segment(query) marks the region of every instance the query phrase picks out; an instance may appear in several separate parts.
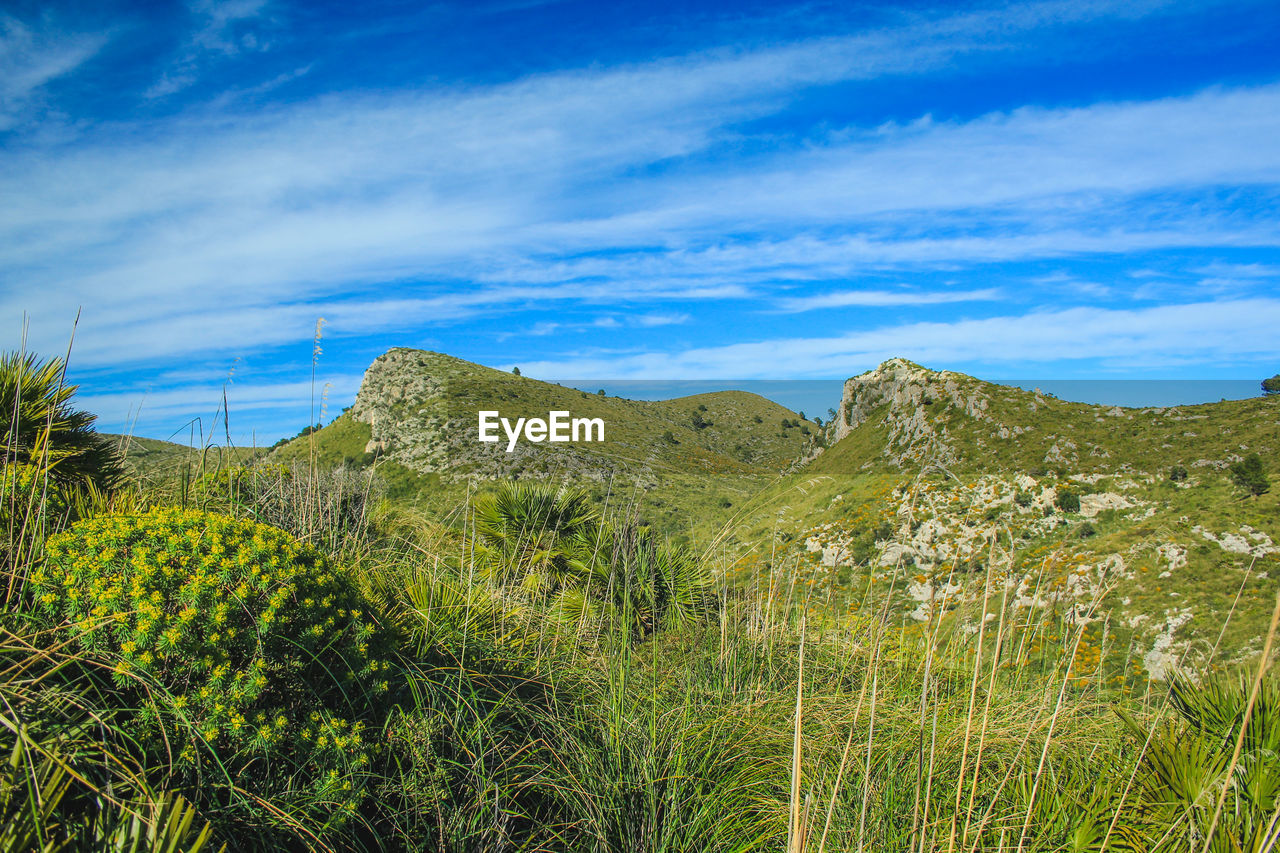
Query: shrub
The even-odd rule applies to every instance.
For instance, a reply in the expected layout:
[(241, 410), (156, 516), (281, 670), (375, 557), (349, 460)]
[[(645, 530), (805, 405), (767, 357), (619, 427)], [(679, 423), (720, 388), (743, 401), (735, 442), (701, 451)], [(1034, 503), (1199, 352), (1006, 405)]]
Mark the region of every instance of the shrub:
[(174, 755), (176, 771), (206, 794), (210, 779), (209, 749), (235, 785), (261, 795), (325, 805), (325, 812), (351, 813), (361, 798), (360, 777), (369, 760), (363, 722), (387, 688), (387, 663), (379, 656), (384, 638), (354, 586), (321, 553), (266, 525), (193, 510), (163, 509), (136, 516), (99, 516), (48, 540), (46, 562), (30, 576), (39, 607), (64, 621), (64, 628), (84, 650), (113, 664), (117, 688), (128, 692), (141, 682), (158, 685), (125, 700), (136, 707), (139, 740)]
[(1076, 493), (1068, 489), (1059, 489), (1056, 496), (1055, 505), (1064, 512), (1070, 512), (1075, 513), (1080, 511), (1080, 496)]
[(661, 541), (648, 525), (634, 521), (602, 519), (584, 492), (537, 483), (505, 483), (475, 499), (473, 520), (479, 565), (489, 580), (515, 594), (516, 589), (536, 602), (564, 611), (572, 608), (583, 615), (594, 614), (602, 622), (625, 626), (635, 637), (644, 636), (667, 625), (702, 618), (715, 612), (714, 589), (702, 560), (688, 550)]
[(1261, 459), (1258, 453), (1252, 452), (1241, 461), (1231, 465), (1229, 470), (1233, 481), (1254, 496), (1261, 495), (1269, 491), (1270, 484), (1262, 465)]
[(55, 483), (66, 485), (91, 485), (99, 489), (111, 489), (123, 481), (124, 471), (118, 455), (93, 429), (95, 415), (72, 408), (71, 399), (77, 387), (64, 385), (64, 364), (59, 358), (43, 363), (31, 355), (8, 352), (0, 355), (0, 435), (5, 463), (36, 467), (38, 475), (46, 475)]
[(1017, 491), (1014, 497), (1015, 504), (1019, 507), (1025, 508), (1031, 506), (1033, 499), (1032, 495), (1030, 493), (1023, 491)]
[(305, 463), (296, 462), (291, 465), (272, 463), (226, 467), (204, 475), (196, 481), (192, 494), (202, 508), (253, 519), (284, 531), (304, 542), (322, 547), (331, 554), (362, 551), (369, 542), (371, 508), (381, 499), (385, 486), (371, 471), (359, 471), (343, 466), (310, 471)]
[(1186, 480), (1188, 476), (1188, 471), (1184, 466), (1178, 465), (1172, 467), (1169, 472), (1168, 479), (1173, 482), (1182, 482)]

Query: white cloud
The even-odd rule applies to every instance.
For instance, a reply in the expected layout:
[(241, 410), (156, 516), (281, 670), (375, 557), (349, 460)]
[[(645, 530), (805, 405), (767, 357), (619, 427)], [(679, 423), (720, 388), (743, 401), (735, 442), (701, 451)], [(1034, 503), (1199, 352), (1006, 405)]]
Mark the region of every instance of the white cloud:
[(865, 307), (915, 306), (978, 301), (991, 301), (1000, 299), (1000, 292), (994, 288), (972, 291), (934, 291), (844, 290), (801, 297), (788, 298), (779, 300), (778, 309), (784, 312), (802, 312), (814, 310), (856, 306)]
[[(88, 126), (57, 147), (8, 150), (0, 195), (23, 203), (0, 207), (0, 321), (15, 329), (22, 312), (31, 312), (34, 344), (55, 352), (78, 306), (86, 309), (77, 354), (88, 365), (116, 365), (207, 352), (240, 352), (309, 338), (316, 316), (328, 316), (336, 334), (357, 334), (460, 321), (537, 302), (611, 305), (680, 300), (767, 300), (779, 285), (849, 276), (865, 271), (1187, 247), (1277, 246), (1280, 238), (1269, 219), (1225, 215), (1198, 195), (1219, 186), (1280, 184), (1280, 86), (1221, 89), (1143, 103), (1106, 103), (1070, 109), (1027, 108), (974, 119), (839, 129), (820, 137), (787, 139), (751, 159), (717, 159), (716, 145), (742, 138), (744, 121), (774, 115), (808, 86), (944, 69), (959, 58), (1014, 54), (1072, 22), (1163, 13), (1169, 5), (1050, 2), (909, 21), (899, 28), (742, 51), (716, 51), (622, 67), (549, 73), (501, 84), (376, 95), (339, 94), (253, 113), (207, 110), (153, 123)], [(202, 6), (193, 45), (209, 53), (261, 48), (236, 40), (237, 26), (264, 16), (261, 2)], [(1194, 201), (1170, 211), (1150, 194), (1188, 193)], [(919, 291), (918, 304), (942, 304), (948, 291)]]
[(1015, 372), (1024, 365), (1088, 360), (1142, 358), (1147, 365), (1178, 365), (1244, 358), (1280, 358), (1280, 344), (1273, 332), (1280, 322), (1280, 299), (1260, 299), (1175, 305), (1126, 310), (1080, 308), (949, 322), (919, 322), (830, 337), (774, 339), (666, 353), (611, 356), (603, 355), (529, 363), (526, 368), (531, 375), (655, 379), (811, 377), (847, 377), (889, 358), (901, 356), (935, 368), (965, 362), (1005, 365)]
[(41, 19), (34, 26), (0, 11), (0, 131), (10, 130), (22, 119), (42, 88), (51, 81), (71, 73), (97, 54), (110, 38), (109, 33), (87, 33), (65, 32), (48, 19)]
[(691, 318), (687, 313), (660, 313), (656, 314), (643, 314), (635, 315), (630, 318), (633, 324), (642, 328), (651, 328), (672, 325), (681, 325), (689, 322)]
[(241, 25), (263, 15), (269, 0), (192, 0), (188, 5), (188, 11), (194, 26), (175, 59), (146, 93), (148, 97), (159, 98), (174, 94), (193, 84), (198, 78), (203, 65), (211, 58), (226, 58), (242, 53), (253, 53), (267, 50), (268, 43), (261, 34)]
[[(343, 402), (353, 399), (363, 375), (336, 374), (319, 377), (314, 387), (309, 380), (284, 382), (234, 383), (193, 383), (180, 388), (142, 389), (103, 394), (87, 393), (76, 396), (77, 405), (98, 415), (97, 428), (102, 431), (143, 435), (157, 435), (156, 425), (182, 418), (199, 417), (198, 429), (202, 429), (205, 436), (221, 440), (223, 433), (222, 418), (223, 394), (225, 388), (231, 431), (238, 441), (245, 437), (239, 421), (253, 422), (266, 412), (290, 423), (306, 424), (311, 416), (313, 390), (315, 395), (315, 418), (320, 416), (321, 397), (325, 384), (329, 384), (328, 417), (335, 415)], [(188, 436), (184, 433), (171, 439), (184, 442)], [(265, 443), (274, 442), (274, 433)]]

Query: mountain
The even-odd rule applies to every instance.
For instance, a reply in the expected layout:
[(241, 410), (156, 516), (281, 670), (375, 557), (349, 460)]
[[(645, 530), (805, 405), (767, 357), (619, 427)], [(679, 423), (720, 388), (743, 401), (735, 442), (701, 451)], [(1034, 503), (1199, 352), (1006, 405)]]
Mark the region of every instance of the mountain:
[[(353, 406), (312, 437), (297, 438), (276, 452), (280, 460), (315, 458), (323, 464), (378, 465), (397, 496), (448, 503), (476, 484), (505, 478), (567, 480), (590, 488), (596, 495), (640, 503), (648, 520), (676, 529), (688, 525), (689, 519), (728, 518), (730, 506), (758, 492), (799, 460), (819, 441), (819, 428), (792, 411), (755, 394), (730, 390), (663, 401), (644, 401), (594, 394), (492, 369), (438, 353), (396, 347), (375, 360), (366, 372)], [(568, 412), (571, 418), (598, 419), (603, 425), (603, 441), (533, 442), (523, 437), (511, 446), (502, 426), (493, 430), (499, 441), (479, 441), (479, 418), (482, 411), (494, 411), (514, 425), (519, 419), (548, 419), (551, 412)]]
[[(643, 517), (670, 533), (726, 543), (737, 552), (736, 582), (753, 585), (785, 568), (797, 590), (847, 597), (852, 605), (883, 588), (895, 618), (962, 632), (976, 630), (979, 606), (1005, 596), (1028, 615), (1090, 625), (1080, 670), (1101, 673), (1100, 660), (1120, 659), (1133, 679), (1165, 678), (1183, 656), (1202, 656), (1217, 644), (1240, 660), (1257, 651), (1280, 578), (1280, 517), (1275, 490), (1254, 498), (1232, 482), (1229, 466), (1256, 451), (1273, 478), (1280, 444), (1280, 400), (1263, 398), (1192, 406), (1129, 408), (1083, 404), (894, 359), (846, 381), (837, 418), (824, 429), (753, 393), (725, 392), (654, 402), (603, 396), (490, 369), (438, 353), (394, 348), (369, 366), (354, 405), (332, 424), (275, 452), (280, 460), (315, 458), (321, 464), (377, 465), (395, 498), (451, 511), (483, 483), (502, 478), (564, 480), (587, 488), (600, 500), (637, 504)], [(604, 441), (559, 444), (478, 440), (479, 413), (489, 409), (513, 421), (560, 411), (604, 422)], [(1067, 634), (1046, 632), (1039, 644)]]
[(762, 492), (743, 514), (737, 537), (743, 543), (759, 542), (776, 529), (788, 538), (805, 583), (843, 593), (885, 585), (901, 618), (927, 625), (941, 620), (957, 630), (975, 630), (980, 602), (1006, 595), (1026, 610), (1091, 624), (1095, 655), (1130, 655), (1141, 677), (1165, 677), (1182, 656), (1203, 656), (1218, 643), (1240, 660), (1258, 651), (1280, 580), (1280, 511), (1275, 490), (1255, 497), (1231, 481), (1230, 466), (1255, 451), (1274, 480), (1280, 441), (1280, 400), (1264, 398), (1192, 406), (1129, 408), (1074, 403), (896, 359), (847, 381), (828, 449), (801, 470)]
[(168, 441), (120, 434), (103, 433), (102, 438), (106, 439), (121, 455), (127, 468), (134, 476), (147, 480), (166, 480), (178, 475), (185, 471), (197, 473), (226, 465), (244, 462), (261, 453), (262, 449), (213, 446), (206, 450)]

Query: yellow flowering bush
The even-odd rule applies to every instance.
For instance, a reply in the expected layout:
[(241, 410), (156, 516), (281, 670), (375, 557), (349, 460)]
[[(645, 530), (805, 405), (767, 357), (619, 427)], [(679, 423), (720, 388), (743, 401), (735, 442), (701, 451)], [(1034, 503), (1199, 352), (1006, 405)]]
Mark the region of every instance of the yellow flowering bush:
[[(275, 527), (202, 511), (165, 508), (134, 516), (100, 516), (77, 524), (47, 541), (45, 562), (30, 575), (38, 606), (65, 625), (85, 650), (114, 660), (116, 680), (124, 690), (141, 680), (157, 682), (173, 698), (159, 703), (145, 694), (138, 701), (140, 732), (164, 735), (180, 767), (195, 772), (211, 747), (229, 773), (248, 766), (282, 781), (297, 773), (311, 780), (309, 795), (330, 809), (353, 810), (359, 798), (359, 781), (370, 758), (359, 716), (368, 714), (387, 687), (387, 663), (380, 655), (385, 642), (359, 592), (322, 554)], [(269, 778), (258, 778), (259, 786), (273, 787)]]

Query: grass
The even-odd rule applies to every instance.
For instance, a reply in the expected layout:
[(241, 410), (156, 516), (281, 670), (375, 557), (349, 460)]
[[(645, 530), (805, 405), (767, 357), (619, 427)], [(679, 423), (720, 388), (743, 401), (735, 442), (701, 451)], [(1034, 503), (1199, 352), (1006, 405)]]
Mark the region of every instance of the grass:
[[(887, 425), (873, 419), (797, 475), (725, 474), (734, 489), (727, 523), (699, 540), (685, 569), (714, 592), (715, 605), (678, 620), (631, 619), (649, 598), (614, 594), (662, 582), (660, 554), (689, 553), (640, 522), (654, 504), (634, 489), (609, 489), (557, 515), (513, 488), (505, 504), (466, 488), (428, 503), (388, 499), (390, 463), (342, 467), (363, 435), (351, 419), (310, 449), (248, 466), (217, 465), (146, 480), (110, 498), (63, 495), (5, 476), (7, 597), (0, 619), (0, 747), (11, 759), (0, 781), (0, 850), (66, 843), (78, 849), (120, 849), (120, 839), (138, 838), (138, 849), (491, 850), (716, 851), (1275, 850), (1279, 839), (1280, 684), (1271, 669), (1280, 601), (1267, 577), (1221, 583), (1190, 548), (1184, 575), (1221, 598), (1216, 636), (1172, 683), (1125, 670), (1142, 650), (1111, 614), (1129, 578), (1106, 577), (1069, 599), (1049, 593), (1096, 554), (1164, 542), (1174, 513), (1192, 514), (1215, 533), (1271, 511), (1268, 497), (1232, 504), (1231, 488), (1200, 469), (1190, 490), (1153, 482), (1131, 492), (1170, 505), (1093, 517), (1095, 536), (1079, 538), (1079, 518), (1017, 506), (1011, 472), (882, 465)], [(344, 772), (368, 793), (349, 820), (326, 819), (307, 768), (300, 767), (285, 797), (256, 794), (247, 773), (224, 798), (178, 774), (155, 740), (123, 723), (139, 693), (172, 702), (167, 686), (111, 677), (112, 659), (82, 648), (73, 629), (41, 615), (26, 586), (47, 537), (83, 518), (173, 504), (264, 521), (320, 549), (346, 571), (395, 643), (387, 707), (378, 709), (369, 768)], [(823, 566), (804, 543), (821, 534), (840, 546), (835, 566)], [(698, 511), (701, 492), (666, 491), (676, 515)], [(701, 397), (709, 421), (753, 400)], [(645, 405), (671, 432), (687, 402)], [(922, 566), (921, 535), (937, 524), (939, 553)], [(928, 581), (932, 598), (913, 597)]]

